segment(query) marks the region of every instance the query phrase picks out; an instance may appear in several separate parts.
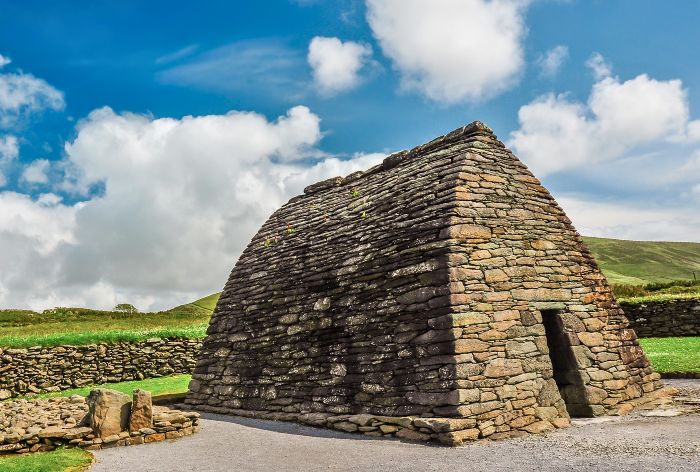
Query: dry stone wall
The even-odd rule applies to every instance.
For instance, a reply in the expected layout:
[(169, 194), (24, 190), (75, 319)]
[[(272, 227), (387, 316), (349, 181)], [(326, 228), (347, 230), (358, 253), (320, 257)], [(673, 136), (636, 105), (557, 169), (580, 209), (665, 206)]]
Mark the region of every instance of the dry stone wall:
[[(372, 169), (314, 184), (281, 208), (266, 222), (237, 261), (215, 311), (193, 377), (186, 403), (200, 409), (234, 414), (304, 421), (311, 415), (318, 424), (376, 435), (423, 434), (450, 444), (481, 437), (504, 438), (569, 425), (569, 411), (589, 415), (624, 413), (662, 388), (598, 266), (565, 214), (525, 166), (483, 124), (475, 123), (407, 152), (394, 154)], [(565, 344), (571, 365), (556, 379), (549, 344)], [(552, 319), (558, 320), (559, 337), (550, 343), (545, 325)], [(428, 423), (439, 425), (441, 432), (424, 426)]]
[(621, 306), (630, 322), (630, 327), (634, 329), (639, 337), (700, 336), (700, 298), (693, 299), (650, 302), (635, 304), (622, 303)]
[(99, 436), (87, 422), (88, 408), (85, 397), (75, 395), (70, 397), (60, 397), (44, 399), (0, 401), (0, 455), (48, 451), (61, 447), (79, 447), (90, 450), (155, 442), (187, 436), (196, 433), (200, 430), (198, 413), (175, 410), (160, 406), (154, 406), (151, 426), (125, 431), (119, 431), (107, 436)]
[(182, 373), (190, 374), (194, 368), (197, 353), (201, 346), (201, 340), (171, 338), (155, 338), (141, 342), (104, 343), (81, 346), (64, 345), (51, 347), (37, 347), (18, 349), (0, 347), (0, 399), (34, 393), (55, 391), (98, 384), (142, 379)]

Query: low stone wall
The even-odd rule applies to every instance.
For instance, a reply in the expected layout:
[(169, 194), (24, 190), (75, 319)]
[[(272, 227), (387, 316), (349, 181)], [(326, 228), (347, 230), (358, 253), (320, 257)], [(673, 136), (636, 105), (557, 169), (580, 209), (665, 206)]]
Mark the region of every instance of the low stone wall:
[(628, 304), (624, 302), (620, 304), (630, 322), (630, 326), (634, 329), (639, 337), (700, 336), (700, 298), (692, 299), (652, 302), (640, 304)]
[(136, 380), (174, 374), (191, 374), (194, 368), (196, 356), (201, 346), (201, 340), (170, 338), (155, 338), (136, 343), (122, 342), (109, 344), (105, 343), (77, 346), (64, 345), (51, 347), (34, 347), (26, 349), (0, 348), (0, 400), (30, 393), (39, 393), (113, 382)]
[(76, 395), (68, 398), (62, 397), (47, 399), (21, 400), (9, 401), (0, 403), (0, 454), (23, 453), (47, 451), (60, 447), (79, 447), (90, 450), (120, 446), (141, 444), (188, 436), (199, 431), (199, 413), (180, 411), (158, 406), (153, 407), (152, 427), (131, 431), (125, 431), (102, 438), (95, 434), (92, 427), (85, 425), (88, 406), (84, 397)]

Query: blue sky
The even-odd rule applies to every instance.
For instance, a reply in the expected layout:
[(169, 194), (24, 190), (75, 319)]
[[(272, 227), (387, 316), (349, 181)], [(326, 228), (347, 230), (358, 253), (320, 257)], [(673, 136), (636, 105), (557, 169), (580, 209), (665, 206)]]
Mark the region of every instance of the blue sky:
[[(437, 0), (433, 2), (385, 0), (280, 0), (260, 2), (45, 2), (0, 0), (0, 139), (0, 231), (0, 265), (15, 268), (0, 278), (0, 303), (39, 307), (62, 303), (108, 305), (126, 298), (145, 306), (159, 306), (218, 290), (245, 243), (272, 210), (312, 181), (369, 166), (387, 153), (409, 148), (477, 119), (486, 122), (550, 188), (582, 233), (619, 238), (700, 241), (700, 64), (697, 59), (699, 3), (694, 1), (608, 0)], [(215, 228), (204, 236), (196, 232), (173, 235), (174, 228), (195, 223)]]

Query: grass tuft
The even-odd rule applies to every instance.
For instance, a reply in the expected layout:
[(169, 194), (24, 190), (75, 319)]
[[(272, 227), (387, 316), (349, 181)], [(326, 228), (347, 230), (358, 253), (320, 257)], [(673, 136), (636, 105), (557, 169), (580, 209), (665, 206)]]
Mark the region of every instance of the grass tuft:
[(87, 470), (93, 461), (93, 456), (88, 452), (82, 449), (77, 448), (65, 449), (61, 448), (48, 452), (41, 452), (24, 455), (16, 455), (0, 456), (0, 469), (4, 472), (81, 472)]

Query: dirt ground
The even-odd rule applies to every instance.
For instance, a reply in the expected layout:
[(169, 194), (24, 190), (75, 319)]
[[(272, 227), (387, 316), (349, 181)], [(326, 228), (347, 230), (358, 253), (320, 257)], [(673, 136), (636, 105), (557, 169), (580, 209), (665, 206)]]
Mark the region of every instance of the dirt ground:
[(402, 471), (551, 471), (577, 470), (598, 471), (700, 471), (700, 380), (668, 380), (666, 384), (680, 389), (676, 402), (661, 409), (636, 412), (627, 416), (575, 420), (572, 427), (544, 435), (505, 441), (481, 441), (454, 448), (404, 443), (394, 440), (365, 439), (359, 436), (286, 423), (204, 414), (201, 432), (193, 436), (163, 443), (109, 449), (96, 452), (96, 462), (90, 472), (145, 471), (195, 471), (202, 472), (267, 470), (272, 471), (357, 471), (365, 470)]

